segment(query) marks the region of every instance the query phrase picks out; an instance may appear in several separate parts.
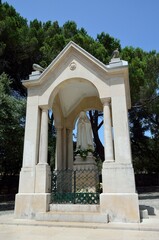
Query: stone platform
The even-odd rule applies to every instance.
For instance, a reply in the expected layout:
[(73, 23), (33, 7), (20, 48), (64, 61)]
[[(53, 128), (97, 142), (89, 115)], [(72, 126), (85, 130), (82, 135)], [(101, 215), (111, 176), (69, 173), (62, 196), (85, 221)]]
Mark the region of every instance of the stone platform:
[(15, 219), (14, 216), (13, 211), (6, 211), (0, 213), (0, 239), (11, 240), (33, 240), (37, 239), (44, 240), (61, 240), (65, 239), (74, 240), (74, 239), (81, 240), (95, 240), (99, 238), (99, 236), (101, 240), (109, 239), (110, 240), (122, 240), (126, 239), (133, 240), (159, 240), (159, 217), (156, 216), (152, 218), (146, 219), (140, 223), (127, 224), (121, 223), (92, 223), (70, 222), (53, 222), (39, 221), (23, 219)]

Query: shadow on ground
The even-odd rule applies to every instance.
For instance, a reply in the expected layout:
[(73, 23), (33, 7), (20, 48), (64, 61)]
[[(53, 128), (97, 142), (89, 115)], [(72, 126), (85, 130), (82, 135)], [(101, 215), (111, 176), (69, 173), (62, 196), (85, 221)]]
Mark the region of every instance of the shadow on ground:
[(14, 210), (14, 206), (15, 202), (13, 201), (9, 201), (11, 202), (4, 202), (0, 203), (0, 211)]

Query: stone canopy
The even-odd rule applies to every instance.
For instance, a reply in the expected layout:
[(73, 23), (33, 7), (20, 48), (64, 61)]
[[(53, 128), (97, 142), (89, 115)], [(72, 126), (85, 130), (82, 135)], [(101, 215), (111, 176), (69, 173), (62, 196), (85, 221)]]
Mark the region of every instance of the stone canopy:
[[(28, 97), (34, 95), (36, 96), (38, 91), (38, 102), (39, 106), (47, 106), (52, 109), (54, 102), (55, 101), (60, 103), (63, 116), (67, 117), (76, 109), (78, 105), (82, 105), (81, 102), (86, 98), (91, 98), (95, 100), (95, 107), (101, 110), (102, 106), (98, 99), (111, 98), (116, 92), (114, 85), (123, 85), (124, 80), (124, 89), (126, 96), (127, 107), (130, 108), (131, 106), (130, 93), (128, 75), (128, 62), (117, 59), (117, 62), (113, 61), (110, 65), (105, 65), (91, 55), (83, 49), (73, 42), (70, 42), (56, 58), (52, 62), (45, 70), (42, 74), (35, 73), (30, 76), (29, 80), (23, 81), (23, 85), (28, 89)], [(93, 107), (89, 101), (87, 108), (91, 108)]]
[(28, 80), (23, 81), (23, 85), (27, 88), (27, 110), (23, 159), (23, 165), (20, 175), (19, 192), (16, 196), (16, 206), (15, 211), (16, 217), (23, 218), (24, 216), (28, 218), (36, 218), (37, 212), (45, 212), (49, 210), (50, 188), (50, 167), (47, 161), (48, 135), (48, 110), (52, 109), (54, 114), (56, 131), (57, 131), (56, 150), (56, 169), (63, 169), (72, 168), (73, 164), (73, 147), (72, 132), (80, 112), (92, 109), (103, 111), (104, 121), (105, 160), (103, 164), (102, 174), (103, 182), (103, 192), (100, 196), (100, 211), (110, 215), (114, 221), (139, 222), (138, 198), (135, 189), (134, 174), (132, 165), (130, 139), (129, 132), (127, 111), (131, 106), (129, 83), (128, 63), (118, 58), (113, 58), (108, 65), (105, 65), (83, 49), (73, 42), (70, 42), (63, 50), (42, 73), (37, 71), (33, 71)]

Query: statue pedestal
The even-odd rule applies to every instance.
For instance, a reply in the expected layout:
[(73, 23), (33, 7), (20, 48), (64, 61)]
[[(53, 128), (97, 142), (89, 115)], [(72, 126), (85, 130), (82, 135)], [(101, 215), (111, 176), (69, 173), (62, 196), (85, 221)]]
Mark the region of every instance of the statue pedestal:
[(92, 153), (89, 153), (87, 157), (85, 158), (87, 159), (83, 159), (80, 155), (81, 154), (78, 154), (75, 156), (74, 167), (73, 166), (74, 170), (97, 170), (97, 164), (96, 164), (94, 156), (93, 157)]
[(74, 163), (74, 170), (76, 173), (76, 186), (77, 192), (81, 193), (83, 192), (92, 193), (96, 193), (96, 188), (98, 184), (99, 179), (98, 178), (98, 172), (97, 165), (93, 156), (92, 153), (88, 153), (90, 154), (84, 159), (78, 154), (76, 155)]

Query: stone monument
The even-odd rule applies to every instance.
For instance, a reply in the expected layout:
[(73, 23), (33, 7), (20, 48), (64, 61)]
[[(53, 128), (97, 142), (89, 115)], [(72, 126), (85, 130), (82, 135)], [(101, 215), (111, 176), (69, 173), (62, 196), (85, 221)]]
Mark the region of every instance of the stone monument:
[[(73, 216), (72, 221), (79, 221), (79, 211), (81, 210), (81, 221), (104, 221), (109, 215), (109, 221), (114, 222), (140, 222), (139, 212), (138, 195), (135, 188), (134, 172), (132, 164), (131, 149), (128, 119), (128, 111), (131, 107), (128, 66), (128, 62), (120, 59), (118, 52), (114, 52), (113, 57), (107, 66), (73, 42), (70, 42), (45, 70), (36, 65), (28, 80), (24, 80), (23, 84), (27, 89), (27, 104), (23, 158), (23, 162), (20, 174), (19, 187), (15, 202), (15, 217), (18, 218), (38, 219), (38, 214), (43, 213), (48, 218), (47, 213), (50, 209), (51, 193), (51, 173), (48, 161), (48, 113), (49, 109), (53, 109), (56, 132), (56, 170), (69, 169), (79, 166), (77, 155), (74, 165), (73, 143), (72, 134), (76, 120), (79, 115), (82, 117), (81, 123), (86, 127), (79, 126), (81, 134), (85, 128), (88, 136), (90, 131), (88, 120), (82, 110), (92, 109), (103, 111), (104, 125), (104, 141), (105, 157), (102, 168), (102, 179), (103, 191), (100, 195), (100, 205), (95, 209), (99, 210), (98, 214), (100, 219), (97, 219), (97, 215), (82, 213), (83, 208), (75, 208), (78, 215)], [(93, 150), (92, 139), (81, 136), (79, 136), (77, 147), (88, 147)], [(52, 216), (55, 220), (63, 218), (57, 211), (56, 218), (54, 213)], [(90, 206), (84, 206), (88, 213)], [(64, 220), (71, 220), (70, 215)], [(87, 163), (92, 162), (92, 155), (91, 160), (87, 159)], [(79, 159), (80, 163), (85, 161)], [(86, 164), (81, 166), (85, 168)], [(104, 216), (103, 220), (100, 215)]]

